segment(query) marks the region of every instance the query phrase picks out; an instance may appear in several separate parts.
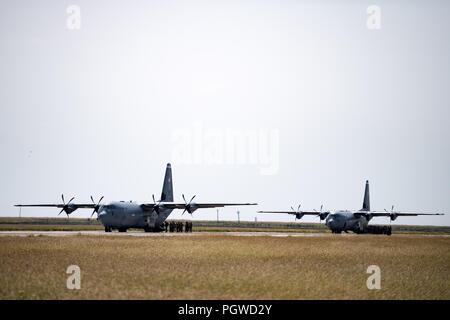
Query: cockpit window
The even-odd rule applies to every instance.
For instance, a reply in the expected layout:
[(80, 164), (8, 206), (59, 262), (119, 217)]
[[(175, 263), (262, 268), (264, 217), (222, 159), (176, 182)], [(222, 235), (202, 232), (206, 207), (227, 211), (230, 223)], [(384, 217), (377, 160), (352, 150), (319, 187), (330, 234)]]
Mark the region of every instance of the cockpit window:
[(115, 205), (109, 204), (110, 205), (105, 205), (102, 207), (106, 210), (114, 210), (115, 209)]

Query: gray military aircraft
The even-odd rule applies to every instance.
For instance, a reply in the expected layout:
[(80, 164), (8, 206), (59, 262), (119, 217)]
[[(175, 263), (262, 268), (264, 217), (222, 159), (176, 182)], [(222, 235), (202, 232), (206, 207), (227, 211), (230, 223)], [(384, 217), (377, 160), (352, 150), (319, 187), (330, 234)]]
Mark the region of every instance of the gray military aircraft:
[(62, 204), (29, 204), (25, 205), (19, 204), (15, 207), (56, 207), (61, 209), (58, 215), (64, 212), (68, 215), (80, 208), (88, 208), (93, 209), (92, 215), (97, 212), (98, 219), (105, 228), (105, 232), (111, 232), (114, 228), (123, 233), (130, 228), (141, 228), (148, 232), (160, 232), (164, 230), (163, 226), (164, 222), (174, 209), (184, 209), (182, 215), (186, 212), (191, 214), (198, 209), (231, 206), (256, 205), (256, 203), (197, 203), (193, 202), (195, 195), (187, 202), (183, 194), (184, 203), (179, 203), (173, 202), (173, 190), (171, 165), (167, 164), (163, 185), (162, 193), (160, 200), (156, 201), (154, 195), (152, 195), (153, 203), (148, 203), (140, 204), (132, 202), (126, 202), (122, 201), (109, 203), (104, 205), (100, 204), (102, 197), (96, 204), (91, 196), (92, 203), (78, 204), (72, 203), (73, 197), (66, 203), (62, 194)]
[(389, 213), (387, 210), (381, 211), (370, 211), (369, 185), (369, 181), (366, 181), (363, 205), (361, 209), (357, 211), (342, 210), (332, 211), (322, 211), (323, 206), (321, 206), (320, 211), (300, 211), (301, 204), (296, 210), (291, 206), (292, 211), (258, 211), (258, 213), (281, 213), (295, 215), (295, 219), (300, 219), (305, 215), (311, 215), (318, 216), (322, 220), (326, 219), (326, 224), (333, 233), (338, 233), (352, 231), (355, 233), (363, 233), (367, 232), (368, 226), (368, 222), (374, 217), (387, 216), (392, 221), (396, 220), (397, 217), (402, 216), (436, 215), (444, 215), (439, 213), (428, 213), (404, 212), (394, 211), (394, 205)]

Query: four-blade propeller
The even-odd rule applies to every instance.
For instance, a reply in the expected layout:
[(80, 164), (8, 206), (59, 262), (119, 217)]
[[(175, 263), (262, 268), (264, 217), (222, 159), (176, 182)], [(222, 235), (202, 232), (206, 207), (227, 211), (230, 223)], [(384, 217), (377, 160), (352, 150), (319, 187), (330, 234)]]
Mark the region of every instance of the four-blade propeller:
[(98, 202), (97, 205), (95, 202), (92, 196), (90, 197), (92, 202), (95, 206), (94, 205), (94, 209), (90, 217), (91, 217), (91, 219), (95, 212), (96, 214), (96, 211), (98, 216), (98, 212), (100, 205), (100, 203), (104, 197), (102, 196)]
[[(324, 212), (323, 209), (323, 203), (320, 208), (320, 210), (317, 215), (320, 219), (320, 220), (324, 220), (327, 217), (328, 213), (329, 212)], [(314, 209), (314, 211), (318, 212), (317, 211), (317, 210)]]
[(299, 204), (297, 210), (296, 210), (291, 206), (292, 211), (295, 213), (295, 220), (300, 219), (302, 218), (303, 214), (300, 210), (301, 206), (301, 204)]
[(397, 216), (398, 216), (396, 212), (394, 212), (394, 205), (392, 205), (391, 210), (389, 213), (385, 208), (384, 211), (389, 214), (390, 218), (390, 221), (392, 221), (396, 220)]
[(67, 217), (69, 217), (69, 214), (75, 210), (70, 207), (70, 203), (73, 199), (74, 201), (74, 197), (73, 197), (69, 200), (67, 204), (65, 202), (64, 196), (62, 193), (62, 198), (63, 206), (61, 210), (58, 214), (59, 216), (63, 211), (67, 213)]
[(161, 204), (161, 200), (158, 201), (158, 204), (155, 200), (154, 194), (152, 194), (152, 196), (154, 204), (153, 210), (159, 215), (161, 209), (160, 202)]
[(196, 211), (191, 209), (193, 209), (191, 205), (192, 200), (197, 196), (195, 195), (193, 196), (187, 204), (184, 194), (182, 194), (183, 199), (185, 203), (185, 207), (182, 213), (182, 215), (187, 211), (188, 213), (192, 215), (193, 211)]

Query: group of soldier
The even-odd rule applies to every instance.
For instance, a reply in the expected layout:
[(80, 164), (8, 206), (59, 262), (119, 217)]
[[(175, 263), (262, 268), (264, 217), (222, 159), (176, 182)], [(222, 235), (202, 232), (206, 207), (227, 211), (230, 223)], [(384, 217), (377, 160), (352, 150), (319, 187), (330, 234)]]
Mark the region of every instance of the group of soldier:
[(192, 232), (192, 222), (186, 221), (185, 223), (181, 222), (177, 222), (171, 221), (169, 224), (166, 220), (164, 223), (165, 232), (183, 232), (183, 228), (185, 232)]
[(365, 232), (367, 233), (374, 234), (382, 234), (391, 235), (392, 233), (392, 227), (390, 226), (369, 225), (368, 225)]

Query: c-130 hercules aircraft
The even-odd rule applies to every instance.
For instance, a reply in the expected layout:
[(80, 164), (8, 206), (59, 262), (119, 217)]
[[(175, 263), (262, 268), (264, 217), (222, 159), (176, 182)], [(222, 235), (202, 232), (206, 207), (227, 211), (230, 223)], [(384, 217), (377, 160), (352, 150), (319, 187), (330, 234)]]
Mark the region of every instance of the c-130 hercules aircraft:
[(173, 202), (173, 195), (172, 174), (171, 165), (167, 164), (160, 201), (156, 201), (153, 194), (153, 203), (147, 203), (141, 204), (130, 202), (114, 202), (104, 205), (99, 204), (103, 198), (103, 196), (96, 205), (91, 195), (92, 204), (76, 204), (71, 202), (74, 198), (65, 203), (63, 194), (62, 196), (63, 204), (42, 204), (14, 205), (17, 207), (56, 207), (61, 209), (58, 215), (64, 212), (68, 215), (80, 208), (88, 208), (93, 209), (91, 216), (96, 212), (99, 220), (105, 228), (105, 232), (110, 232), (114, 229), (118, 229), (119, 232), (125, 232), (130, 228), (142, 228), (146, 232), (160, 232), (164, 230), (163, 226), (164, 222), (174, 209), (183, 209), (183, 215), (186, 211), (191, 214), (198, 209), (203, 208), (210, 208), (230, 206), (255, 205), (257, 203), (196, 203), (191, 201), (195, 198), (195, 194), (187, 203), (183, 194), (184, 203), (177, 203)]
[(387, 216), (392, 221), (396, 220), (397, 217), (402, 216), (436, 215), (444, 215), (439, 213), (428, 213), (402, 212), (394, 211), (394, 205), (389, 213), (387, 210), (381, 211), (370, 211), (369, 182), (367, 179), (366, 183), (363, 204), (362, 208), (357, 211), (340, 210), (332, 211), (322, 211), (323, 206), (321, 206), (320, 211), (301, 211), (299, 205), (297, 210), (291, 207), (292, 211), (258, 211), (258, 213), (282, 213), (295, 215), (296, 219), (300, 219), (305, 215), (312, 215), (320, 217), (320, 221), (326, 219), (326, 224), (333, 233), (338, 233), (352, 231), (355, 233), (367, 233), (371, 231), (368, 225), (369, 221), (374, 217)]

